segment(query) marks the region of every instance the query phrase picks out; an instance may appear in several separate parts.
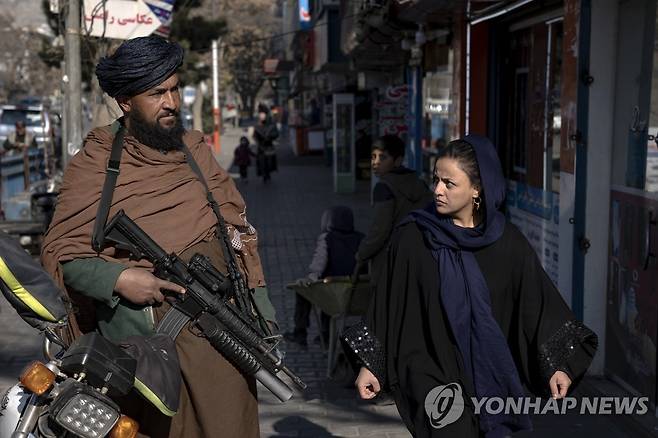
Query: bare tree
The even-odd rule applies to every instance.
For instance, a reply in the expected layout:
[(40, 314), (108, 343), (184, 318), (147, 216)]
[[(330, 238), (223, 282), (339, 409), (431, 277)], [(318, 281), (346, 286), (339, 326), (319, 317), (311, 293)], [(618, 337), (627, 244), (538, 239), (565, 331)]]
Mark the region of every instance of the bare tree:
[(227, 66), (230, 72), (230, 83), (240, 98), (244, 112), (249, 115), (253, 114), (257, 96), (263, 85), (265, 80), (263, 69), (264, 62), (268, 53), (267, 46), (264, 41), (258, 41), (258, 34), (262, 33), (256, 29), (243, 29), (232, 33), (226, 52), (226, 56)]
[(225, 68), (222, 73), (222, 82), (234, 91), (240, 98), (242, 111), (249, 116), (253, 114), (257, 98), (263, 87), (265, 80), (263, 69), (264, 62), (271, 52), (272, 43), (271, 36), (280, 30), (280, 20), (275, 13), (279, 2), (270, 0), (222, 0), (220, 4), (222, 15), (226, 17), (229, 31), (224, 43)]

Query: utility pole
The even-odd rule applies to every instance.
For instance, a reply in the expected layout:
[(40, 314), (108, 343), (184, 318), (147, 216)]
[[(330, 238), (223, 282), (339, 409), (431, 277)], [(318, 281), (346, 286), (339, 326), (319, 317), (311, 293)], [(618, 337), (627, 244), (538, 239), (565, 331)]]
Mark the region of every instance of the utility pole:
[(213, 137), (214, 149), (215, 154), (219, 154), (221, 150), (220, 136), (221, 124), (221, 111), (219, 103), (219, 45), (221, 42), (221, 38), (212, 41), (212, 64), (213, 86), (213, 107), (214, 129)]
[(80, 0), (68, 0), (68, 9), (66, 18), (65, 41), (65, 58), (66, 74), (64, 78), (66, 98), (65, 102), (67, 103), (65, 111), (67, 120), (66, 127), (66, 137), (63, 142), (62, 161), (62, 168), (66, 167), (71, 158), (80, 149), (82, 142), (81, 85), (80, 33), (81, 24), (80, 7)]

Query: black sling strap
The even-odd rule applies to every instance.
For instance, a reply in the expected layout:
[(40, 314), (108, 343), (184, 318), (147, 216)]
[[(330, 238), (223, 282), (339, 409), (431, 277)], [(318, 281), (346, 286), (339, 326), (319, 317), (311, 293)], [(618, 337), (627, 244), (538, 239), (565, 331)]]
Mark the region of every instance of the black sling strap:
[[(238, 305), (244, 312), (251, 308), (251, 296), (247, 292), (247, 288), (243, 277), (236, 263), (237, 258), (228, 234), (227, 227), (224, 219), (220, 212), (219, 205), (213, 196), (201, 171), (187, 146), (183, 143), (182, 148), (187, 161), (191, 168), (197, 176), (198, 180), (202, 183), (206, 191), (206, 197), (217, 219), (216, 233), (218, 238), (221, 242), (224, 257), (227, 267), (229, 278), (234, 286), (235, 296)], [(257, 306), (253, 306), (258, 314), (259, 319), (262, 317)]]
[(107, 167), (106, 176), (104, 183), (97, 213), (94, 226), (92, 238), (92, 248), (99, 254), (102, 250), (105, 237), (104, 230), (107, 220), (117, 178), (119, 174), (120, 161), (122, 153), (125, 129), (120, 121), (115, 121), (111, 128), (115, 136), (113, 141), (110, 155)]
[(214, 198), (201, 171), (193, 157), (187, 145), (183, 144), (182, 149), (185, 155), (187, 162), (197, 177), (204, 187), (206, 192), (206, 197), (218, 221), (216, 228), (218, 238), (223, 241), (222, 248), (227, 265), (235, 260), (235, 255), (228, 237), (225, 221), (219, 209), (219, 205)]

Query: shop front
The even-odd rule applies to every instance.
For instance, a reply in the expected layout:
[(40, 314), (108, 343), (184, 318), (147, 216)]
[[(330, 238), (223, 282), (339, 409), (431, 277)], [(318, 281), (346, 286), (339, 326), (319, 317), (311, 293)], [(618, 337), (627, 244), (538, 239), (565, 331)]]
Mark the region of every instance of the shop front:
[(458, 136), (458, 130), (456, 112), (453, 104), (454, 64), (454, 48), (449, 44), (445, 41), (437, 42), (427, 45), (425, 49), (423, 88), (423, 129), (421, 146), (422, 150), (422, 163), (421, 174), (426, 181), (430, 181), (437, 155), (441, 148)]
[(569, 103), (569, 90), (578, 79), (567, 75), (568, 68), (576, 61), (572, 59), (565, 63), (565, 53), (569, 51), (564, 38), (564, 6), (562, 2), (533, 2), (503, 14), (472, 15), (469, 29), (467, 101), (467, 132), (488, 135), (497, 146), (508, 184), (506, 209), (508, 217), (524, 234), (535, 250), (544, 268), (567, 302), (571, 304), (571, 264), (563, 262), (571, 260), (572, 247), (568, 212), (573, 211), (574, 177), (573, 153), (562, 153), (571, 148), (570, 140), (563, 131), (565, 106)]

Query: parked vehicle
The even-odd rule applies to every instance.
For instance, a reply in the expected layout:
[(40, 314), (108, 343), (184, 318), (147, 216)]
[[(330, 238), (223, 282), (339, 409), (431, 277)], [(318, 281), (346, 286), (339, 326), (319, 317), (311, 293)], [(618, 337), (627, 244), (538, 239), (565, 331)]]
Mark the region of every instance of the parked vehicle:
[[(62, 176), (60, 171), (54, 177), (36, 182), (31, 185), (30, 190), (17, 193), (3, 200), (2, 204), (4, 217), (0, 224), (0, 230), (16, 238), (20, 243), (30, 254), (37, 256), (40, 252), (43, 236), (49, 225), (54, 211)], [(9, 188), (5, 174), (3, 181), (3, 194), (10, 193)]]
[(51, 130), (51, 123), (49, 115), (42, 105), (2, 105), (0, 117), (0, 144), (4, 143), (10, 133), (14, 132), (16, 121), (25, 121), (27, 131), (35, 137), (38, 144), (42, 145), (49, 141)]

